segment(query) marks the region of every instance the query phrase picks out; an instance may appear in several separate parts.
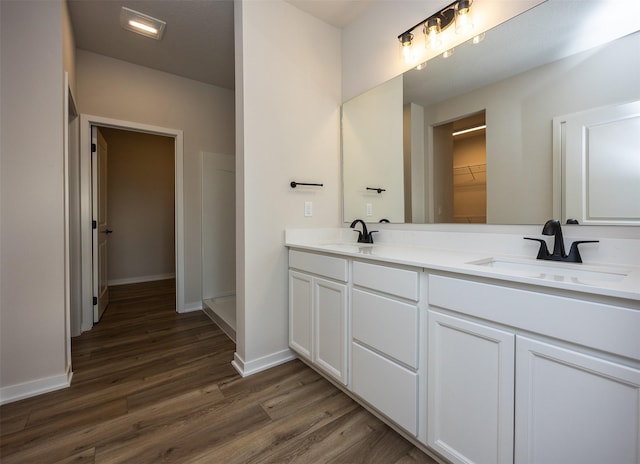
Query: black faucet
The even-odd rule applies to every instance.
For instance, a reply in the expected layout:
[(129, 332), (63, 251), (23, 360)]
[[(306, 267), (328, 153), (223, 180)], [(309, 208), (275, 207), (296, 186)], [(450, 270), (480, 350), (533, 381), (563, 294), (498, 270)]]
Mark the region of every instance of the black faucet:
[[(366, 225), (364, 221), (360, 219), (356, 219), (351, 223), (350, 227), (355, 229), (354, 231), (359, 233), (357, 243), (366, 243), (373, 244), (373, 238), (372, 234), (379, 231), (368, 231)], [(362, 223), (362, 232), (354, 228), (358, 223)]]
[(565, 254), (564, 240), (560, 221), (553, 219), (548, 221), (543, 225), (542, 235), (554, 236), (554, 244), (552, 254), (548, 250), (547, 245), (545, 240), (536, 238), (524, 237), (526, 239), (540, 242), (540, 247), (537, 255), (537, 259), (546, 260), (582, 263), (582, 259), (579, 252), (578, 245), (582, 243), (596, 243), (600, 241), (594, 240), (576, 241), (571, 244), (569, 254)]

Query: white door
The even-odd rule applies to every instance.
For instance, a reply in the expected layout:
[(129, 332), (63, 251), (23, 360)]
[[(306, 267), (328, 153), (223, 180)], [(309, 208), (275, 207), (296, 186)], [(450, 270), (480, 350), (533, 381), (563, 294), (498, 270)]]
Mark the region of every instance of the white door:
[(620, 463), (637, 464), (640, 458), (640, 370), (522, 336), (517, 336), (515, 464), (555, 464), (576, 463), (585, 464)]
[(93, 280), (94, 302), (94, 324), (99, 321), (109, 302), (108, 276), (107, 269), (107, 255), (108, 235), (112, 232), (108, 229), (107, 214), (107, 166), (108, 154), (106, 141), (96, 126), (92, 126), (92, 205), (94, 226), (93, 231)]
[(566, 116), (554, 118), (554, 146), (560, 147), (560, 161), (555, 166), (560, 169), (560, 175), (556, 174), (561, 183), (561, 215), (563, 222), (570, 218), (576, 219), (582, 224), (612, 224), (627, 225), (640, 224), (640, 149), (640, 101), (624, 104), (594, 109)]

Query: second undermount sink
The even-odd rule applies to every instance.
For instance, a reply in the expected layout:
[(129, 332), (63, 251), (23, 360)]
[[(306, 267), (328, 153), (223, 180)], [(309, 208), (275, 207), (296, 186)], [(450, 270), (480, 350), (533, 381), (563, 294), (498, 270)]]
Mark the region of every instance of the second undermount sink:
[(623, 270), (599, 266), (587, 266), (582, 264), (578, 264), (509, 258), (502, 258), (493, 257), (467, 263), (519, 275), (547, 280), (571, 282), (589, 285), (595, 285), (599, 282), (615, 282), (622, 281), (628, 274)]

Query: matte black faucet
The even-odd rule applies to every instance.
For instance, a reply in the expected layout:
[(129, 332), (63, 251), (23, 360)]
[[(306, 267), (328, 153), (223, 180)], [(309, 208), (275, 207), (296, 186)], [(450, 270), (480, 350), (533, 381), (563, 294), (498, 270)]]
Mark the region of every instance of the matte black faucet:
[[(373, 238), (372, 234), (379, 231), (368, 231), (366, 225), (364, 221), (360, 219), (356, 219), (351, 223), (350, 227), (353, 228), (355, 232), (359, 232), (357, 243), (366, 243), (373, 244)], [(355, 229), (356, 224), (361, 222), (362, 226), (362, 231)]]
[(549, 253), (545, 239), (523, 237), (526, 239), (540, 242), (540, 247), (537, 255), (537, 259), (546, 260), (571, 262), (578, 263), (583, 263), (579, 252), (578, 245), (582, 243), (596, 243), (600, 241), (594, 240), (576, 241), (571, 244), (569, 254), (565, 254), (564, 240), (560, 221), (553, 219), (548, 221), (543, 225), (542, 235), (554, 236), (554, 241), (553, 252)]

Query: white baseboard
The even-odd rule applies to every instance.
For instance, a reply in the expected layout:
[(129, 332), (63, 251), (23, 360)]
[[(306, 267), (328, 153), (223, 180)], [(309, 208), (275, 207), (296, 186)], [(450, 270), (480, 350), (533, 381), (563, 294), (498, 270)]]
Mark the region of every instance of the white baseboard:
[(137, 283), (148, 282), (152, 281), (165, 280), (175, 278), (175, 273), (170, 273), (166, 274), (151, 275), (143, 276), (139, 276), (130, 278), (116, 279), (109, 280), (108, 283), (109, 286), (121, 285)]
[(234, 326), (232, 325), (213, 309), (207, 305), (205, 300), (205, 304), (203, 306), (203, 311), (223, 332), (236, 344), (236, 331)]
[(246, 377), (292, 360), (297, 358), (294, 352), (289, 349), (287, 349), (247, 362), (236, 352), (234, 355), (234, 360), (232, 361), (232, 365), (242, 377)]
[(178, 309), (177, 313), (186, 313), (201, 310), (203, 309), (202, 302), (189, 302), (191, 303), (186, 303), (182, 306), (183, 307)]
[(71, 383), (73, 372), (69, 369), (67, 373), (55, 376), (35, 380), (23, 383), (0, 388), (0, 405), (39, 395), (45, 393), (69, 387)]

